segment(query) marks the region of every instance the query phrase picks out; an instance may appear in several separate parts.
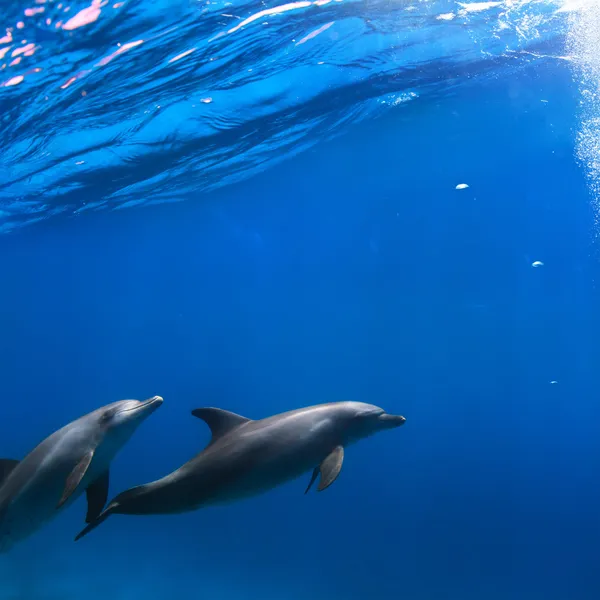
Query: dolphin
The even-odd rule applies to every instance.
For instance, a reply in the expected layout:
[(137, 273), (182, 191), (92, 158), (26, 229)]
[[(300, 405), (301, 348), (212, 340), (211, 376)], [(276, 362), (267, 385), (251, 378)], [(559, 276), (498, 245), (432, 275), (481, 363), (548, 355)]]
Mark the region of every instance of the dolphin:
[(17, 543), (22, 541), (40, 529), (86, 490), (87, 508), (86, 522), (91, 522), (100, 514), (106, 503), (108, 492), (110, 463), (141, 423), (163, 403), (161, 396), (155, 396), (144, 401), (132, 400), (122, 400), (104, 406), (69, 423), (45, 439), (20, 461), (12, 459), (0, 459), (0, 553), (6, 553)]
[(101, 513), (76, 536), (75, 542), (88, 533), (113, 514), (145, 515), (182, 513), (213, 505), (228, 503), (260, 494), (311, 471), (312, 475), (305, 494), (320, 475), (318, 491), (324, 490), (336, 480), (342, 467), (345, 447), (380, 431), (395, 428), (405, 423), (405, 417), (388, 414), (377, 406), (360, 402), (344, 401), (311, 406), (278, 414), (259, 420), (254, 420), (215, 407), (197, 408), (191, 414), (205, 421), (211, 431), (211, 440), (204, 450), (173, 472), (158, 480), (129, 489), (116, 496)]

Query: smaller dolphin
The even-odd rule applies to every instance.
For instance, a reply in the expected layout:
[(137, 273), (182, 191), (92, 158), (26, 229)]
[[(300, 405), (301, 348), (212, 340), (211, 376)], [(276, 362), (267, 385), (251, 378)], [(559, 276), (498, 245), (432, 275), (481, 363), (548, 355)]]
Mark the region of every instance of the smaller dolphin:
[(107, 500), (110, 463), (141, 423), (162, 404), (163, 399), (157, 395), (145, 401), (123, 400), (102, 407), (66, 425), (46, 438), (22, 460), (0, 459), (0, 553), (8, 552), (15, 544), (30, 536), (58, 514), (59, 509), (66, 507), (86, 490), (88, 506), (86, 522), (91, 522), (100, 514)]
[(96, 527), (112, 514), (135, 514), (140, 515), (181, 513), (212, 505), (222, 504), (260, 494), (312, 470), (312, 476), (306, 494), (320, 473), (319, 491), (324, 490), (334, 482), (341, 470), (345, 447), (382, 430), (394, 428), (404, 424), (405, 417), (387, 414), (378, 406), (357, 402), (334, 402), (285, 412), (260, 420), (252, 420), (237, 414), (216, 408), (199, 408), (192, 411), (193, 415), (205, 421), (212, 432), (212, 439), (205, 449), (175, 471), (156, 481), (132, 488), (116, 496), (99, 516), (77, 535), (76, 541)]

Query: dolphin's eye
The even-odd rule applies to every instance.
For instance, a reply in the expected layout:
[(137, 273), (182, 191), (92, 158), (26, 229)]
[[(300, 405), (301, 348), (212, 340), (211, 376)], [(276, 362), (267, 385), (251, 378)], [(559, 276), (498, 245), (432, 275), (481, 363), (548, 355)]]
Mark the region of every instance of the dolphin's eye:
[(117, 411), (115, 407), (104, 412), (101, 417), (100, 420), (101, 423), (106, 423), (110, 421), (115, 415)]

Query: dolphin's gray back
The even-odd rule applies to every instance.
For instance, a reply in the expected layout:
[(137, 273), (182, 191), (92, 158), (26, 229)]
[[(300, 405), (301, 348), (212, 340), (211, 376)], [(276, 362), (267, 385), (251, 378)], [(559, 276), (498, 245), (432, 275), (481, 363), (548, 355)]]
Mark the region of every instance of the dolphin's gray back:
[[(338, 426), (336, 406), (323, 405), (286, 412), (259, 420), (249, 421), (213, 442), (196, 458), (205, 468), (209, 464), (219, 468), (225, 465), (235, 463), (246, 468), (253, 467), (259, 464), (277, 461), (288, 455), (296, 455), (316, 450), (320, 452), (321, 446), (328, 446), (333, 443)], [(193, 459), (188, 464), (191, 469), (197, 466)]]

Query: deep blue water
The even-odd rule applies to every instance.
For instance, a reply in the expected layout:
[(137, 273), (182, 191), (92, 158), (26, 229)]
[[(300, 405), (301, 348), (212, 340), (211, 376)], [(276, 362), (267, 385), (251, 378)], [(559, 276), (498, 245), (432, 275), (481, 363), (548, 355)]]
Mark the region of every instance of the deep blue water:
[[(461, 16), (458, 2), (416, 3), (414, 13), (431, 21), (402, 21), (406, 3), (336, 3), (325, 16), (306, 15), (280, 23), (277, 35), (263, 33), (223, 45), (225, 79), (262, 63), (266, 71), (218, 99), (218, 75), (194, 71), (193, 85), (180, 73), (163, 74), (156, 53), (169, 59), (220, 28), (193, 4), (156, 2), (130, 4), (128, 18), (97, 22), (77, 36), (55, 39), (37, 23), (41, 60), (51, 73), (0, 89), (3, 149), (0, 188), (5, 234), (0, 237), (0, 443), (2, 456), (21, 457), (48, 434), (95, 407), (123, 398), (163, 395), (165, 404), (143, 424), (113, 463), (110, 495), (164, 475), (198, 452), (209, 441), (208, 428), (189, 414), (194, 407), (215, 405), (255, 418), (306, 405), (344, 399), (372, 402), (408, 418), (404, 426), (349, 447), (340, 477), (326, 492), (303, 495), (309, 476), (251, 500), (173, 517), (113, 517), (79, 543), (71, 541), (83, 525), (84, 499), (0, 561), (0, 599), (195, 598), (285, 600), (405, 599), (410, 600), (597, 600), (600, 593), (600, 463), (598, 377), (600, 327), (594, 120), (594, 9), (556, 13), (557, 2), (506, 2)], [(88, 109), (81, 105), (81, 87), (42, 110), (42, 96), (102, 52), (117, 33), (123, 43), (178, 22), (182, 29), (124, 67), (90, 75), (99, 94)], [(370, 36), (355, 23), (372, 24), (379, 44), (354, 58), (334, 47), (339, 74), (312, 76), (319, 65), (291, 57), (282, 39), (338, 19), (349, 48)], [(204, 124), (221, 132), (208, 134), (180, 110), (193, 97), (214, 97)], [(138, 107), (150, 101), (174, 108), (172, 120), (144, 122)], [(304, 91), (306, 99), (275, 98), (286, 85)], [(129, 143), (148, 124), (146, 150)], [(474, 30), (492, 57), (471, 49)], [(159, 203), (109, 211), (122, 202), (150, 204)], [(75, 160), (85, 160), (86, 172), (74, 171)], [(90, 202), (102, 210), (78, 210)], [(494, 29), (504, 19), (514, 27)]]

